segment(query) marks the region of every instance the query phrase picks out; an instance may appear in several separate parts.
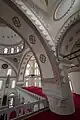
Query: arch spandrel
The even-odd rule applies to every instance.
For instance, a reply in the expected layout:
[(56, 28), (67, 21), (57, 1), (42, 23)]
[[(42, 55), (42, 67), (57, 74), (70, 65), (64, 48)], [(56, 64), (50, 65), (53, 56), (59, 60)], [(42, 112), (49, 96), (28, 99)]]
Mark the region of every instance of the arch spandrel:
[[(59, 68), (56, 61), (56, 58), (48, 45), (42, 37), (39, 32), (29, 19), (9, 0), (10, 1), (5, 0), (1, 0), (0, 3), (0, 18), (11, 28), (21, 36), (27, 43), (31, 49), (37, 61), (40, 68), (41, 73), (42, 77), (42, 81), (44, 85), (43, 86), (43, 90), (46, 94), (50, 105), (50, 109), (54, 112), (58, 114), (64, 114), (62, 115), (68, 114), (72, 114), (74, 112), (74, 108), (72, 100), (72, 97), (69, 95), (66, 100), (63, 95), (64, 87), (62, 90), (61, 85), (61, 77)], [(48, 85), (45, 81), (44, 83), (44, 78), (45, 80), (48, 79), (53, 80), (53, 84), (49, 82)], [(54, 96), (54, 92), (56, 93), (58, 90), (59, 94), (58, 95), (56, 94)], [(63, 101), (64, 99), (66, 104), (65, 105), (64, 102), (61, 101)], [(58, 106), (57, 104), (57, 100), (59, 104), (59, 106)], [(63, 107), (60, 106), (60, 105), (64, 105)], [(68, 91), (70, 94), (70, 90)], [(29, 36), (32, 35), (31, 37)], [(64, 74), (63, 77), (64, 79)], [(45, 84), (45, 89), (44, 87)], [(34, 38), (35, 36), (35, 40)], [(55, 84), (54, 82), (55, 80)], [(60, 98), (59, 96), (60, 94)], [(70, 110), (69, 108), (70, 106)], [(58, 81), (60, 82), (57, 82)]]

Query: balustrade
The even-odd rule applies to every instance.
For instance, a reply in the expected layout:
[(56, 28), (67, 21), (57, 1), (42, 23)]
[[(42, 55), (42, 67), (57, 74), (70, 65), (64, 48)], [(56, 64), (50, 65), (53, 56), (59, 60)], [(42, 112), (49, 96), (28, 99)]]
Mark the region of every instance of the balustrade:
[[(43, 100), (36, 101), (32, 103), (24, 104), (19, 105), (15, 107), (8, 108), (1, 110), (0, 111), (0, 120), (9, 120), (15, 118), (17, 118), (23, 115), (28, 115), (35, 112), (39, 111), (40, 109), (47, 108), (48, 107), (48, 103), (46, 99), (41, 99)], [(43, 105), (42, 106), (42, 107), (39, 106)]]

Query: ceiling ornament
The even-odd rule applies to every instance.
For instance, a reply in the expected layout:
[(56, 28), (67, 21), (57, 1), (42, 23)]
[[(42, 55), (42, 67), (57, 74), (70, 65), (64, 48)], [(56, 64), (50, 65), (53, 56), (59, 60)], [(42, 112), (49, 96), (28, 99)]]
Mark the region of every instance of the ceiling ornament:
[(29, 40), (31, 44), (35, 44), (36, 42), (35, 37), (32, 35), (30, 35), (29, 38)]
[(40, 61), (43, 63), (47, 62), (46, 61), (46, 57), (42, 54), (40, 54)]
[(8, 68), (8, 64), (2, 64), (2, 69), (7, 69)]
[(13, 58), (14, 63), (15, 62), (18, 62), (18, 59), (17, 58)]
[(62, 0), (58, 3), (57, 4), (54, 11), (53, 18), (55, 20), (59, 20), (63, 18), (67, 13), (68, 15), (68, 13), (74, 4), (75, 0)]
[(13, 24), (17, 27), (21, 27), (21, 24), (19, 18), (15, 16), (15, 17), (12, 18)]

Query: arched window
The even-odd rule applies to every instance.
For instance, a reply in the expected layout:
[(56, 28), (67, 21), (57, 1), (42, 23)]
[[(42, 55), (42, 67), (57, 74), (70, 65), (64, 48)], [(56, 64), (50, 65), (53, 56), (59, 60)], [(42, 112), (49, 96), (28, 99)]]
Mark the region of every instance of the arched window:
[(5, 48), (4, 51), (5, 54), (9, 53), (8, 52), (8, 48)]
[(68, 74), (69, 82), (69, 83), (71, 91), (73, 91), (72, 81), (70, 80), (70, 76)]
[(23, 49), (23, 45), (22, 44), (21, 49)]
[[(31, 85), (39, 87), (41, 87), (41, 82), (40, 71), (37, 63), (33, 55), (32, 57), (28, 63), (25, 71), (25, 75), (24, 78), (25, 76), (25, 81), (29, 83), (29, 85), (32, 84)], [(31, 79), (32, 79), (31, 84), (29, 81)], [(28, 82), (27, 80), (28, 79)], [(27, 84), (27, 83), (26, 82), (26, 84)]]
[(8, 69), (7, 76), (10, 75), (11, 77), (11, 74), (12, 70), (10, 69)]
[(16, 85), (16, 81), (14, 80), (13, 79), (11, 88), (15, 88)]
[(31, 67), (30, 66), (30, 64), (27, 64), (27, 68)]
[(17, 54), (19, 51), (19, 47), (17, 47)]
[(41, 87), (41, 81), (39, 81), (39, 87)]
[(35, 82), (35, 86), (37, 86), (36, 81)]
[(4, 81), (0, 80), (0, 89), (2, 89), (2, 86), (3, 82)]
[(26, 82), (26, 87), (28, 87), (28, 82)]
[(29, 75), (29, 70), (27, 69), (25, 73), (26, 76)]
[(14, 48), (11, 48), (11, 53), (14, 53)]

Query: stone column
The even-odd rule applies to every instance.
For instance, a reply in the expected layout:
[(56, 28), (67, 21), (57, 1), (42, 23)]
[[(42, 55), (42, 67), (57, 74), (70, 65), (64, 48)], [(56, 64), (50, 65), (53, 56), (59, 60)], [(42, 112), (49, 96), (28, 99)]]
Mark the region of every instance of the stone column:
[(47, 79), (43, 80), (42, 87), (43, 87), (43, 91), (47, 96), (49, 103), (50, 110), (55, 113), (61, 115), (66, 115), (73, 114), (75, 111), (73, 100), (72, 95), (70, 88), (68, 76), (68, 71), (67, 73), (68, 69), (68, 66), (66, 64), (62, 63), (61, 62), (59, 67), (60, 69), (60, 78), (58, 78), (59, 80), (55, 82), (52, 81), (55, 81), (56, 78), (55, 78), (48, 80)]

